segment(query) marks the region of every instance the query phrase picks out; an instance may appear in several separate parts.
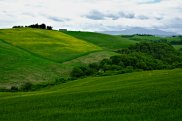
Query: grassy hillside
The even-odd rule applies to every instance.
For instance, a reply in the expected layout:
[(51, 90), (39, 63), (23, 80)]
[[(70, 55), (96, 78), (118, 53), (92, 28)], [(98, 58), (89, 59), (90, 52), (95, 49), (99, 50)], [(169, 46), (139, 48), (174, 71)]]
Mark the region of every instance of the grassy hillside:
[(61, 71), (60, 68), (61, 68), (60, 64), (41, 58), (35, 56), (19, 48), (13, 46), (1, 40), (0, 41), (0, 88), (5, 85), (9, 87), (9, 86), (13, 85), (17, 85), (23, 82), (25, 82), (30, 81), (35, 83), (37, 82), (48, 81), (52, 80), (56, 78), (56, 76), (60, 75)]
[(39, 29), (22, 28), (20, 29), (14, 29), (0, 30), (0, 39), (1, 39), (13, 45), (14, 46), (18, 47), (34, 54), (41, 57), (58, 62), (62, 62), (73, 59), (80, 56), (94, 51), (98, 51), (102, 49), (101, 48), (93, 44), (87, 42), (83, 40), (79, 39), (73, 37), (60, 32), (54, 31), (43, 30)]
[(182, 45), (173, 45), (175, 49), (180, 50), (182, 47)]
[(106, 50), (123, 48), (127, 47), (132, 44), (135, 44), (136, 42), (136, 41), (125, 38), (120, 38), (122, 37), (109, 35), (98, 33), (91, 32), (87, 32), (71, 31), (66, 31), (68, 32), (63, 32), (69, 35), (73, 36), (79, 39), (81, 39), (94, 44), (99, 46)]
[[(122, 41), (122, 39), (118, 39), (118, 37), (107, 35), (92, 33), (89, 36), (86, 40), (69, 35), (61, 32), (37, 29), (25, 28), (19, 28), (17, 29), (3, 29), (5, 30), (0, 29), (0, 88), (4, 87), (8, 88), (12, 85), (19, 85), (24, 82), (31, 82), (35, 84), (42, 82), (50, 82), (54, 81), (58, 77), (68, 77), (73, 67), (76, 66), (100, 61), (104, 58), (109, 58), (110, 56), (117, 55), (113, 50), (108, 49), (113, 42), (117, 48), (120, 48), (128, 46), (131, 44), (134, 44), (134, 42), (125, 43), (126, 41)], [(85, 32), (78, 32), (83, 33), (78, 36), (85, 38)], [(89, 39), (93, 39), (96, 43), (94, 43)], [(97, 36), (102, 37), (99, 40)]]
[(124, 38), (129, 39), (135, 41), (141, 42), (152, 41), (165, 41), (171, 43), (178, 51), (181, 47), (182, 49), (182, 43), (181, 45), (182, 41), (182, 37), (181, 36), (167, 37), (152, 36), (148, 35), (150, 36), (144, 35), (118, 35), (122, 38)]
[(182, 70), (180, 69), (173, 70), (150, 71), (125, 74), (113, 76), (99, 77), (92, 77), (79, 80), (67, 83), (50, 88), (42, 90), (43, 91), (24, 93), (26, 92), (12, 93), (0, 93), (0, 120), (3, 121), (51, 121), (49, 120), (58, 121), (101, 121), (147, 121), (181, 121), (182, 106), (181, 103), (182, 99), (181, 95), (182, 89), (182, 74), (181, 76)]
[(142, 35), (143, 36), (139, 35), (118, 35), (121, 37), (126, 38), (137, 41), (160, 41), (158, 40), (164, 39), (164, 38), (156, 36), (152, 36)]
[(78, 58), (74, 59), (70, 61), (67, 61), (62, 64), (63, 65), (67, 67), (69, 66), (69, 67), (73, 68), (74, 66), (87, 65), (91, 63), (92, 63), (98, 62), (104, 59), (110, 58), (110, 57), (115, 55), (119, 55), (120, 54), (110, 51), (101, 51), (97, 52), (94, 52), (84, 56), (82, 56)]

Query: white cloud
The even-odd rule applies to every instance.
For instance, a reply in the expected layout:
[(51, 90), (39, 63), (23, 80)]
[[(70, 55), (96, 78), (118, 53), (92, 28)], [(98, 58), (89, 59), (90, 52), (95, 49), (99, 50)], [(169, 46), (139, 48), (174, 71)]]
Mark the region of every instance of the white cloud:
[(66, 28), (74, 30), (90, 30), (94, 31), (103, 30), (120, 30), (124, 28), (131, 27), (140, 27), (164, 29), (164, 30), (182, 33), (182, 29), (180, 28), (181, 24), (182, 16), (181, 17), (182, 9), (182, 0), (121, 0), (50, 0), (4, 0), (0, 0), (0, 28), (5, 28), (10, 27), (14, 25), (24, 25), (36, 23), (45, 23), (52, 26), (57, 29), (63, 27), (61, 28)]

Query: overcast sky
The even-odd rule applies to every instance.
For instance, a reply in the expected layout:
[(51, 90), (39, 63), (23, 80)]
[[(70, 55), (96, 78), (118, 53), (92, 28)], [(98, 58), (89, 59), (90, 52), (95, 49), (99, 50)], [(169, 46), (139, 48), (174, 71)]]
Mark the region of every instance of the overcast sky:
[(105, 31), (112, 30), (116, 31), (121, 30), (132, 27), (138, 27), (153, 28), (160, 29), (168, 31), (175, 32), (182, 34), (182, 0), (0, 0), (0, 28), (9, 28), (15, 25), (28, 25), (36, 23), (45, 23), (54, 27), (54, 29), (65, 28), (72, 30), (100, 31)]

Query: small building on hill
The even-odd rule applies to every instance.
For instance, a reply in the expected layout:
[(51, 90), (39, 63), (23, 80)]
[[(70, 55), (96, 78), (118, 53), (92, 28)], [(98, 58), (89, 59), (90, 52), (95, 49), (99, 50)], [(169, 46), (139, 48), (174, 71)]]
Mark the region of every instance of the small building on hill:
[(67, 31), (67, 29), (59, 29), (59, 31)]

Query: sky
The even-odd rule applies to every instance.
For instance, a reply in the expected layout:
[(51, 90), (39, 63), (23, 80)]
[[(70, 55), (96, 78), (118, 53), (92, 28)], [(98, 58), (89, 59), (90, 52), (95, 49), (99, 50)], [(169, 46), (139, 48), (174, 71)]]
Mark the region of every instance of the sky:
[(139, 27), (151, 29), (160, 29), (166, 31), (175, 32), (182, 35), (182, 0), (0, 0), (0, 28), (10, 28), (15, 25), (28, 25), (37, 23), (41, 24), (42, 23), (53, 26), (54, 29), (64, 28), (69, 30), (94, 31), (118, 31), (123, 30), (128, 28)]

